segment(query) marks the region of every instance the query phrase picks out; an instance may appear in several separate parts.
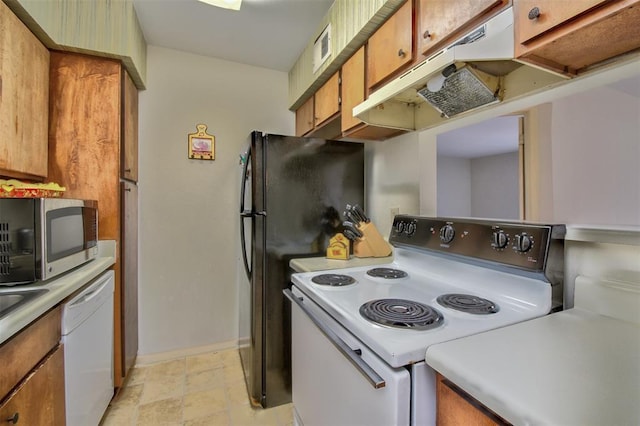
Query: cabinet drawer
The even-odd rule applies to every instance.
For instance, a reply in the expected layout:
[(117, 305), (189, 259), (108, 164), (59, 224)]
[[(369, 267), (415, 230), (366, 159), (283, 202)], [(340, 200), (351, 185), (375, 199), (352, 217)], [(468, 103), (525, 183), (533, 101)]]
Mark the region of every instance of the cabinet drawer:
[(59, 343), (61, 334), (61, 307), (56, 307), (3, 344), (0, 348), (0, 364), (6, 367), (0, 368), (0, 398), (4, 397), (30, 371)]
[(525, 43), (535, 37), (601, 4), (604, 0), (575, 0), (569, 1), (547, 0), (515, 0), (514, 5), (514, 18), (518, 23), (516, 37), (521, 43)]

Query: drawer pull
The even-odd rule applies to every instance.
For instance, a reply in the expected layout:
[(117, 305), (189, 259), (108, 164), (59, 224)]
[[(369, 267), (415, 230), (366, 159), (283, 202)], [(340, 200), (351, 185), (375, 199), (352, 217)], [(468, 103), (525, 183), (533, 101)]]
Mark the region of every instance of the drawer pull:
[(398, 54), (399, 57), (404, 57), (405, 55), (405, 53), (403, 49), (401, 49), (403, 48), (399, 49)]
[(7, 424), (8, 423), (17, 424), (19, 420), (19, 414), (17, 411), (13, 416), (6, 419)]
[(531, 9), (528, 14), (528, 19), (531, 20), (536, 20), (541, 15), (540, 10), (538, 7), (535, 7)]
[(430, 34), (429, 30), (426, 30), (423, 34), (423, 38), (431, 38), (431, 34)]

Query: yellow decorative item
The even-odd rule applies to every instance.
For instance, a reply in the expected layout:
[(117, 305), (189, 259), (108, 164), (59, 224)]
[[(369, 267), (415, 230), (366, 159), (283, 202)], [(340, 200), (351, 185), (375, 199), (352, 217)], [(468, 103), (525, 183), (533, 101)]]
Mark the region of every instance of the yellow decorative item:
[(41, 183), (23, 182), (15, 179), (5, 180), (0, 178), (0, 198), (42, 198), (47, 197), (49, 198), (60, 197), (66, 189), (58, 184), (53, 182), (47, 183)]
[(392, 251), (391, 247), (383, 238), (375, 226), (372, 222), (364, 223), (366, 222), (362, 222), (358, 225), (358, 229), (362, 232), (363, 236), (354, 242), (354, 256), (361, 258), (368, 257), (385, 257), (390, 255)]
[(215, 160), (215, 137), (206, 133), (207, 127), (204, 123), (196, 125), (197, 131), (196, 133), (192, 133), (188, 135), (188, 156), (190, 159)]
[(349, 242), (345, 236), (341, 233), (337, 233), (330, 239), (328, 249), (327, 247), (326, 257), (330, 259), (338, 259), (349, 260)]

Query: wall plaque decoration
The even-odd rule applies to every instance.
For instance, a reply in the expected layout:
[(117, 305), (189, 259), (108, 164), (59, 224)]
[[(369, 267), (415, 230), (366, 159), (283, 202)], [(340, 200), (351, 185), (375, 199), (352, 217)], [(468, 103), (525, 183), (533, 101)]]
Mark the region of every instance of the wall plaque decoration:
[(207, 127), (205, 124), (196, 124), (197, 132), (188, 134), (188, 156), (190, 159), (213, 160), (215, 159), (215, 137), (206, 133)]

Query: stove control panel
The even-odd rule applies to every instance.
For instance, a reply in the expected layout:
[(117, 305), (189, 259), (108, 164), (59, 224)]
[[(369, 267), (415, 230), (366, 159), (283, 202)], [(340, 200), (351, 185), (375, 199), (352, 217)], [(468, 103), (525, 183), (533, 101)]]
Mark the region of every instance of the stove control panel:
[(554, 239), (564, 239), (565, 228), (561, 225), (545, 225), (515, 222), (453, 218), (432, 218), (397, 215), (394, 220), (389, 239), (394, 246), (423, 249), (464, 256), (480, 260), (494, 262), (538, 272), (544, 270), (550, 245)]

